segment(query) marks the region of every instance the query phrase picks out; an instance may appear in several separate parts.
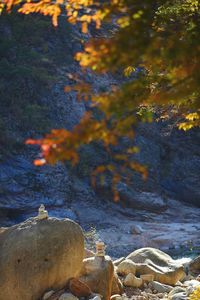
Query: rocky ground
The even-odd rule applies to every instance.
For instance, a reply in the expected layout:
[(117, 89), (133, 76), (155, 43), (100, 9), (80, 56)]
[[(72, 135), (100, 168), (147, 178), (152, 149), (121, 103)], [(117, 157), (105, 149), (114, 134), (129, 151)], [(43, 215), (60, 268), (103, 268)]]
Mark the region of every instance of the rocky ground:
[[(1, 221), (0, 225), (6, 227), (12, 225), (25, 219), (36, 215), (40, 204), (44, 203), (48, 210), (50, 216), (65, 218), (69, 218), (79, 223), (89, 235), (88, 241), (91, 247), (94, 245), (94, 241), (100, 238), (106, 243), (109, 255), (116, 257), (127, 255), (131, 251), (137, 248), (149, 246), (158, 248), (173, 254), (174, 255), (181, 253), (192, 256), (195, 247), (198, 254), (200, 231), (200, 209), (186, 203), (166, 198), (163, 200), (161, 196), (150, 192), (132, 192), (131, 197), (133, 196), (137, 198), (129, 206), (123, 199), (118, 203), (114, 203), (112, 199), (108, 201), (102, 197), (97, 197), (86, 181), (81, 180), (76, 177), (70, 177), (66, 169), (62, 166), (54, 168), (47, 166), (41, 175), (32, 164), (20, 159), (19, 161), (9, 162), (13, 166), (8, 167), (7, 163), (1, 164), (1, 171), (0, 176), (3, 187), (7, 189), (0, 192)], [(56, 191), (53, 195), (53, 190)]]
[[(131, 251), (135, 249), (148, 246), (158, 248), (178, 256), (185, 255), (192, 256), (192, 251), (194, 247), (198, 248), (197, 253), (200, 251), (199, 236), (200, 238), (200, 210), (193, 211), (195, 210), (191, 207), (183, 205), (177, 210), (177, 201), (170, 201), (170, 208), (161, 214), (144, 211), (135, 210), (135, 212), (131, 212), (127, 210), (115, 213), (110, 219), (109, 210), (106, 214), (102, 212), (101, 221), (99, 219), (99, 224), (97, 227), (97, 236), (101, 238), (108, 245), (108, 253), (114, 257), (127, 255)], [(185, 253), (186, 249), (190, 249), (187, 254)], [(90, 224), (96, 224), (95, 220)]]
[[(78, 224), (68, 219), (61, 219), (48, 217), (48, 213), (42, 205), (37, 216), (9, 228), (2, 228), (0, 232), (0, 300), (7, 300), (90, 300), (160, 300), (188, 300), (195, 290), (198, 295), (190, 300), (198, 300), (200, 292), (200, 255), (192, 259), (175, 259), (154, 247), (139, 248), (124, 257), (119, 257), (115, 261), (104, 253), (109, 250), (109, 244), (105, 250), (105, 245), (101, 240), (95, 243), (95, 253), (85, 248), (83, 232)], [(141, 230), (140, 226), (134, 229)]]

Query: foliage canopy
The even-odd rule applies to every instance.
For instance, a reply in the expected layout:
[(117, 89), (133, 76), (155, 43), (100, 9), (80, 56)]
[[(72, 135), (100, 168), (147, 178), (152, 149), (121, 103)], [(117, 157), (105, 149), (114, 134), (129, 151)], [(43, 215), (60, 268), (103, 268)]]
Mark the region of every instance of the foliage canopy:
[[(136, 0), (112, 0), (106, 1), (84, 0), (1, 0), (0, 9), (9, 11), (17, 6), (19, 12), (26, 14), (37, 13), (51, 16), (53, 24), (57, 26), (59, 16), (65, 14), (68, 22), (73, 24), (81, 23), (83, 33), (87, 33), (89, 27), (95, 25), (98, 30), (105, 22), (112, 23), (113, 28), (112, 32), (103, 36), (89, 39), (84, 46), (84, 51), (76, 54), (76, 58), (82, 67), (98, 73), (123, 71), (126, 79), (120, 86), (111, 87), (109, 91), (94, 94), (87, 84), (78, 82), (72, 86), (65, 87), (67, 92), (74, 89), (80, 98), (86, 92), (93, 105), (102, 113), (99, 121), (91, 113), (87, 113), (80, 122), (71, 132), (64, 129), (54, 130), (41, 140), (28, 140), (29, 144), (40, 144), (43, 158), (34, 162), (39, 165), (46, 162), (54, 163), (60, 160), (70, 160), (74, 165), (78, 160), (78, 150), (81, 145), (101, 141), (109, 152), (120, 142), (122, 137), (133, 138), (135, 125), (139, 120), (151, 120), (151, 115), (150, 111), (158, 108), (162, 118), (175, 117), (179, 128), (185, 130), (195, 127), (200, 126), (200, 75), (199, 71), (200, 65), (200, 0), (150, 0), (146, 1)], [(142, 166), (133, 161), (133, 153), (137, 151), (137, 147), (127, 147), (122, 153), (114, 155), (114, 159), (122, 162), (120, 172), (126, 172), (126, 168), (131, 168), (141, 172), (146, 176), (146, 169)], [(115, 173), (115, 166), (111, 164), (106, 166), (101, 166), (95, 170), (95, 174), (108, 170)], [(120, 179), (119, 175), (114, 175), (114, 185)], [(136, 70), (138, 76), (133, 76)]]

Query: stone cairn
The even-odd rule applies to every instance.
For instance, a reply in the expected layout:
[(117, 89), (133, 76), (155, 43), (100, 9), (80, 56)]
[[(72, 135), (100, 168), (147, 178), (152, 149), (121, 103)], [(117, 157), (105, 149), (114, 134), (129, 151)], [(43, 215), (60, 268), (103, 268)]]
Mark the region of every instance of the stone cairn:
[(105, 243), (102, 241), (97, 241), (96, 244), (96, 251), (95, 256), (102, 257), (106, 256), (105, 255)]
[(49, 218), (48, 217), (48, 212), (49, 211), (45, 210), (45, 208), (44, 204), (41, 204), (38, 210), (38, 217), (37, 215), (38, 219), (42, 220), (45, 219)]

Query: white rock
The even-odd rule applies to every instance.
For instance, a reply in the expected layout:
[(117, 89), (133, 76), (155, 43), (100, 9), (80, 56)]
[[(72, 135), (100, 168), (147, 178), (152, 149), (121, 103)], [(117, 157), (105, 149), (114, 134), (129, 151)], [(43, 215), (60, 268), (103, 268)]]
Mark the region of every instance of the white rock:
[(45, 210), (45, 206), (42, 204), (41, 204), (38, 211), (38, 219), (43, 220), (43, 219), (47, 219), (48, 217), (48, 212), (49, 211)]
[(97, 293), (92, 293), (90, 297), (88, 298), (91, 300), (95, 298), (96, 297), (97, 297), (96, 300), (97, 300), (98, 297), (99, 300), (103, 298), (103, 297), (101, 294)]
[(182, 287), (177, 286), (173, 288), (168, 295), (168, 299), (171, 300), (187, 300), (188, 298), (187, 299), (186, 289)]
[(89, 299), (92, 300), (101, 300), (102, 299), (100, 295), (96, 295), (95, 297)]
[(131, 260), (127, 259), (123, 261), (118, 265), (117, 269), (117, 273), (123, 275), (128, 275), (130, 273), (135, 274), (136, 270), (136, 267), (135, 262), (134, 264)]
[(111, 300), (123, 300), (123, 297), (121, 295), (115, 294), (116, 295), (112, 295), (110, 299)]
[(124, 285), (127, 286), (131, 287), (140, 288), (142, 286), (143, 282), (141, 278), (137, 278), (136, 276), (131, 273), (129, 273), (124, 280)]
[(47, 292), (43, 295), (43, 296), (42, 300), (46, 300), (55, 292), (52, 290)]
[(78, 300), (78, 298), (72, 294), (70, 293), (63, 293), (59, 298), (59, 300)]
[(200, 286), (200, 282), (197, 280), (188, 280), (190, 281), (186, 281), (185, 280), (184, 285), (189, 286), (196, 287)]
[(188, 300), (188, 297), (186, 293), (185, 292), (181, 292), (176, 294), (172, 296), (170, 296), (167, 298), (170, 300)]

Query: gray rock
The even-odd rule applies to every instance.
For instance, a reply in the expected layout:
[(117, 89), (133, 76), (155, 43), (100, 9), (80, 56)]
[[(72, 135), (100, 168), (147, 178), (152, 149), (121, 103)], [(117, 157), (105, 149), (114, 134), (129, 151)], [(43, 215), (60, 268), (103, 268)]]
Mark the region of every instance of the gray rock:
[(182, 292), (178, 293), (169, 298), (171, 300), (188, 300), (188, 297), (186, 293), (185, 292)]
[(168, 293), (174, 288), (171, 286), (160, 283), (156, 281), (151, 281), (153, 282), (149, 283), (149, 287), (155, 290), (157, 290), (157, 292), (162, 293)]
[(140, 225), (135, 225), (131, 227), (130, 232), (133, 234), (140, 234), (144, 232), (144, 231)]
[(186, 288), (180, 287), (176, 287), (172, 289), (168, 295), (169, 300), (188, 300), (187, 294), (186, 292)]
[(164, 211), (168, 208), (165, 202), (162, 197), (159, 196), (154, 193), (146, 192), (137, 192), (132, 188), (124, 183), (123, 184), (122, 182), (118, 184), (118, 189), (120, 197), (123, 201), (133, 208), (140, 209), (144, 209), (148, 211), (159, 212)]

